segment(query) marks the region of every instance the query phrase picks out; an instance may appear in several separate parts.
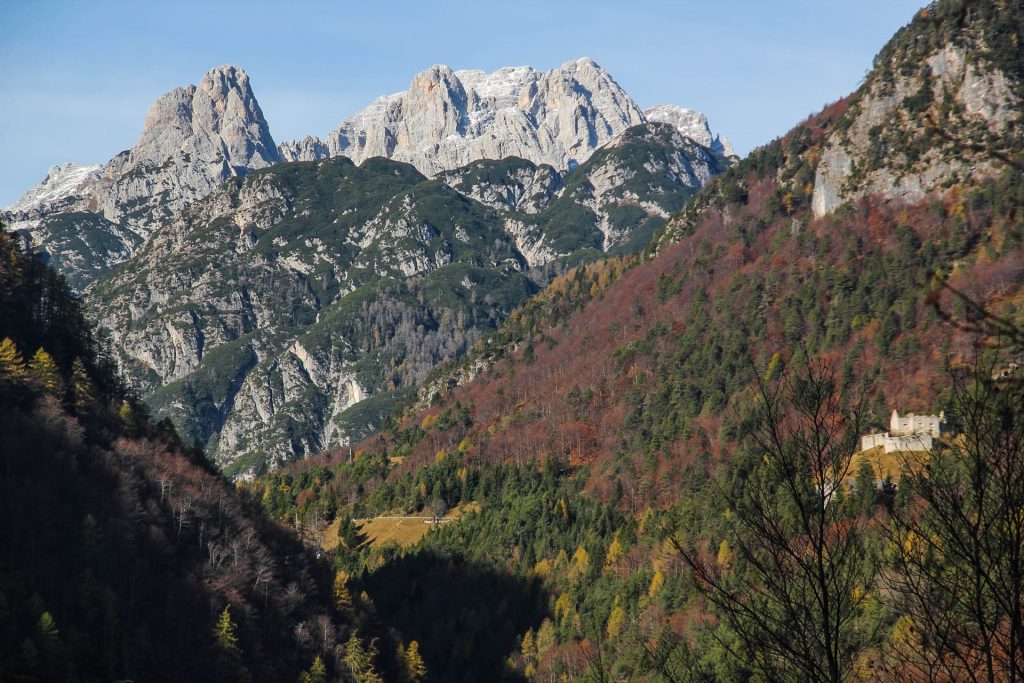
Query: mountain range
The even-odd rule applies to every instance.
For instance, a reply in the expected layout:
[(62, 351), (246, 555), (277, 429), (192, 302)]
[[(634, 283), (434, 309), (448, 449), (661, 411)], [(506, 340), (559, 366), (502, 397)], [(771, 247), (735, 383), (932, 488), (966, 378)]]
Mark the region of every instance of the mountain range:
[[(34, 248), (43, 249), (77, 290), (131, 256), (157, 226), (191, 203), (206, 196), (223, 181), (283, 161), (323, 159), (343, 154), (358, 163), (376, 155), (408, 162), (429, 177), (480, 159), (498, 159), (515, 156), (564, 171), (586, 160), (598, 148), (630, 126), (646, 122), (647, 117), (606, 71), (590, 59), (579, 59), (545, 73), (526, 67), (501, 69), (491, 74), (435, 66), (415, 76), (406, 92), (381, 98), (345, 121), (323, 143), (313, 138), (276, 145), (244, 70), (230, 65), (212, 69), (198, 84), (172, 90), (152, 103), (137, 143), (101, 166), (66, 163), (51, 168), (48, 176), (0, 214), (8, 227), (22, 233)], [(691, 110), (668, 105), (651, 110), (651, 121), (668, 121), (689, 138), (726, 156), (732, 151), (710, 132), (705, 116)]]
[(325, 144), (313, 140), (275, 145), (244, 70), (230, 66), (214, 69), (196, 86), (175, 89), (153, 103), (137, 145), (100, 167), (60, 166), (6, 212), (6, 219), (77, 288), (88, 291), (89, 313), (100, 325), (130, 382), (162, 418), (169, 416), (188, 440), (203, 446), (220, 465), (241, 474), (358, 439), (375, 429), (436, 364), (456, 357), (570, 263), (587, 262), (608, 253), (638, 252), (695, 191), (732, 162), (702, 114), (668, 104), (643, 113), (607, 72), (587, 58), (545, 73), (524, 67), (488, 73), (434, 67), (416, 76), (407, 92), (382, 98), (338, 127)]
[(710, 134), (706, 118), (699, 112), (666, 104), (643, 112), (604, 69), (590, 58), (581, 58), (544, 73), (530, 67), (506, 67), (489, 74), (479, 70), (454, 71), (441, 64), (417, 75), (406, 91), (378, 98), (368, 108), (345, 120), (322, 141), (314, 137), (280, 144), (279, 151), (286, 160), (315, 160), (344, 154), (358, 163), (374, 155), (409, 162), (428, 175), (463, 166), (480, 158), (497, 159), (514, 156), (562, 169), (573, 168), (624, 129), (648, 121), (668, 122), (698, 143), (727, 155), (733, 154), (720, 139)]

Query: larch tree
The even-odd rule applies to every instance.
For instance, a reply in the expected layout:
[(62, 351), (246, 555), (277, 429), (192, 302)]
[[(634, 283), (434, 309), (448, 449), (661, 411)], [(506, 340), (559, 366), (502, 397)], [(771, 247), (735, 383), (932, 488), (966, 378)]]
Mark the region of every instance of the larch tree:
[(134, 435), (138, 429), (139, 425), (139, 420), (130, 402), (126, 400), (123, 400), (118, 413), (120, 419), (126, 428), (129, 435)]
[(80, 414), (88, 410), (95, 401), (97, 393), (96, 387), (80, 357), (76, 357), (72, 363), (70, 383), (70, 397), (72, 405), (75, 411)]
[(427, 676), (427, 669), (424, 661), (419, 651), (419, 644), (416, 640), (412, 640), (406, 649), (404, 655), (404, 663), (407, 680), (411, 683), (419, 683)]
[(64, 389), (64, 382), (56, 363), (52, 357), (44, 348), (39, 347), (28, 364), (29, 373), (44, 391), (52, 396), (59, 397), (63, 395)]
[(13, 384), (24, 382), (28, 377), (24, 359), (13, 340), (8, 337), (0, 341), (0, 381), (5, 381)]
[(349, 574), (343, 570), (338, 570), (333, 581), (333, 591), (337, 607), (344, 612), (350, 612), (353, 608), (353, 602), (351, 592), (348, 586)]
[(217, 645), (221, 650), (234, 656), (238, 656), (240, 652), (237, 642), (236, 627), (235, 623), (232, 621), (230, 613), (230, 606), (225, 606), (218, 619), (218, 621), (214, 629), (214, 638)]
[(327, 676), (326, 667), (321, 656), (317, 655), (311, 665), (309, 670), (301, 674), (300, 679), (300, 683), (325, 683)]
[(364, 646), (357, 630), (354, 630), (346, 644), (346, 651), (344, 662), (352, 677), (356, 683), (383, 683), (382, 677), (375, 671), (374, 663), (377, 653), (376, 645), (371, 641), (369, 647)]

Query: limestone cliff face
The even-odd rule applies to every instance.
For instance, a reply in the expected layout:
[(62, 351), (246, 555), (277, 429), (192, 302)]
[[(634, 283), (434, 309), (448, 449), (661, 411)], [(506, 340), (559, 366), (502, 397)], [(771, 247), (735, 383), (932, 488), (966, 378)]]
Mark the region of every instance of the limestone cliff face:
[(544, 73), (529, 67), (508, 67), (489, 74), (476, 70), (453, 71), (445, 65), (434, 66), (413, 78), (408, 91), (380, 98), (360, 113), (346, 120), (321, 143), (311, 139), (282, 145), (281, 152), (288, 159), (305, 160), (345, 154), (357, 162), (373, 156), (383, 156), (411, 163), (428, 176), (457, 168), (480, 159), (499, 159), (515, 156), (564, 170), (583, 162), (597, 149), (628, 127), (644, 122), (644, 114), (609, 74), (595, 62), (585, 57)]
[(844, 129), (831, 134), (816, 170), (812, 206), (815, 216), (826, 215), (845, 202), (872, 193), (891, 199), (919, 201), (931, 190), (977, 173), (989, 173), (1001, 163), (992, 152), (1001, 146), (990, 141), (1013, 135), (1013, 127), (1021, 115), (1021, 103), (1012, 83), (1003, 72), (969, 54), (964, 46), (948, 43), (930, 52), (914, 69), (897, 63), (899, 53), (875, 69), (852, 103)]
[(224, 180), (281, 161), (245, 71), (232, 65), (212, 69), (197, 85), (174, 89), (161, 97), (151, 106), (142, 132), (135, 145), (100, 167), (61, 166), (4, 213), (10, 227), (24, 232), (35, 245), (51, 253), (73, 285), (81, 289), (96, 276), (128, 257), (158, 224), (209, 193)]

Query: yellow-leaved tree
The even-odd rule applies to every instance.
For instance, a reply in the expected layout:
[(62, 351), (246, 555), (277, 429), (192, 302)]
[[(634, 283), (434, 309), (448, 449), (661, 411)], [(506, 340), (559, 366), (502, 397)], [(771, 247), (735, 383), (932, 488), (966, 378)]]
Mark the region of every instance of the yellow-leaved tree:
[(349, 574), (343, 570), (339, 570), (336, 574), (333, 584), (333, 590), (337, 606), (341, 610), (345, 612), (349, 611), (353, 608), (352, 596), (348, 586)]
[(300, 679), (300, 683), (324, 683), (327, 677), (325, 665), (321, 656), (317, 655), (313, 661), (309, 670), (301, 674)]
[(623, 551), (622, 545), (619, 540), (619, 534), (616, 533), (609, 546), (606, 556), (604, 568), (605, 573), (612, 570), (622, 555)]
[(76, 412), (80, 414), (89, 409), (96, 400), (97, 391), (94, 383), (89, 375), (81, 358), (76, 357), (72, 364), (70, 385), (71, 403)]
[(374, 662), (377, 655), (377, 649), (374, 641), (371, 641), (368, 647), (364, 646), (357, 629), (354, 629), (346, 645), (346, 653), (344, 659), (345, 664), (355, 683), (383, 683), (382, 677), (375, 671)]
[(13, 340), (9, 338), (4, 338), (0, 343), (0, 381), (5, 381), (11, 383), (19, 383), (24, 382), (27, 378), (27, 372), (24, 360), (21, 354)]
[(29, 371), (32, 377), (47, 394), (58, 397), (62, 396), (64, 391), (64, 383), (58, 368), (53, 358), (44, 348), (39, 347), (28, 364)]
[(412, 640), (409, 645), (404, 654), (404, 661), (407, 680), (411, 683), (419, 683), (427, 676), (427, 668), (423, 659), (419, 651), (419, 645), (416, 640)]
[(607, 636), (611, 639), (615, 638), (621, 633), (625, 623), (626, 614), (624, 609), (618, 604), (618, 598), (616, 598), (616, 603), (611, 612), (606, 627)]
[(231, 619), (229, 606), (225, 606), (218, 619), (217, 624), (214, 629), (214, 636), (217, 646), (226, 653), (237, 656), (240, 652), (237, 643), (236, 626)]

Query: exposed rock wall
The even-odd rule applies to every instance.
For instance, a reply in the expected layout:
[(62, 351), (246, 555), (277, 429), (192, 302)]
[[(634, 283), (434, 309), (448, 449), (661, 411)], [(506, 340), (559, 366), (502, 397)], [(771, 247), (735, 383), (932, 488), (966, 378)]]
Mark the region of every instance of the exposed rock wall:
[(711, 134), (705, 116), (692, 110), (665, 104), (644, 113), (603, 67), (584, 57), (544, 73), (530, 67), (508, 67), (489, 73), (477, 70), (454, 71), (440, 64), (416, 75), (406, 91), (382, 97), (356, 115), (346, 119), (322, 141), (310, 137), (280, 144), (281, 156), (288, 160), (312, 160), (344, 154), (357, 162), (375, 156), (382, 156), (410, 163), (429, 176), (465, 166), (477, 160), (519, 157), (563, 171), (572, 169), (621, 132), (647, 120), (670, 123), (698, 143), (730, 156), (728, 145)]
[(276, 163), (281, 160), (246, 73), (238, 67), (224, 66), (211, 70), (198, 84), (175, 89), (160, 97), (150, 108), (140, 137), (132, 148), (121, 153), (101, 167), (77, 167), (72, 164), (53, 168), (47, 178), (3, 213), (6, 224), (26, 234), (34, 245), (47, 251), (76, 288), (81, 289), (99, 275), (127, 258), (161, 222), (169, 219), (191, 203), (206, 196), (224, 180)]
[(875, 192), (887, 199), (920, 200), (932, 189), (975, 173), (988, 172), (998, 161), (975, 147), (987, 137), (1004, 135), (1020, 114), (1020, 103), (1004, 73), (982, 65), (966, 58), (963, 48), (949, 43), (929, 56), (916, 74), (908, 75), (898, 70), (891, 78), (875, 77), (867, 83), (851, 108), (848, 128), (831, 135), (816, 171), (812, 203), (815, 216), (827, 215), (844, 202)]

